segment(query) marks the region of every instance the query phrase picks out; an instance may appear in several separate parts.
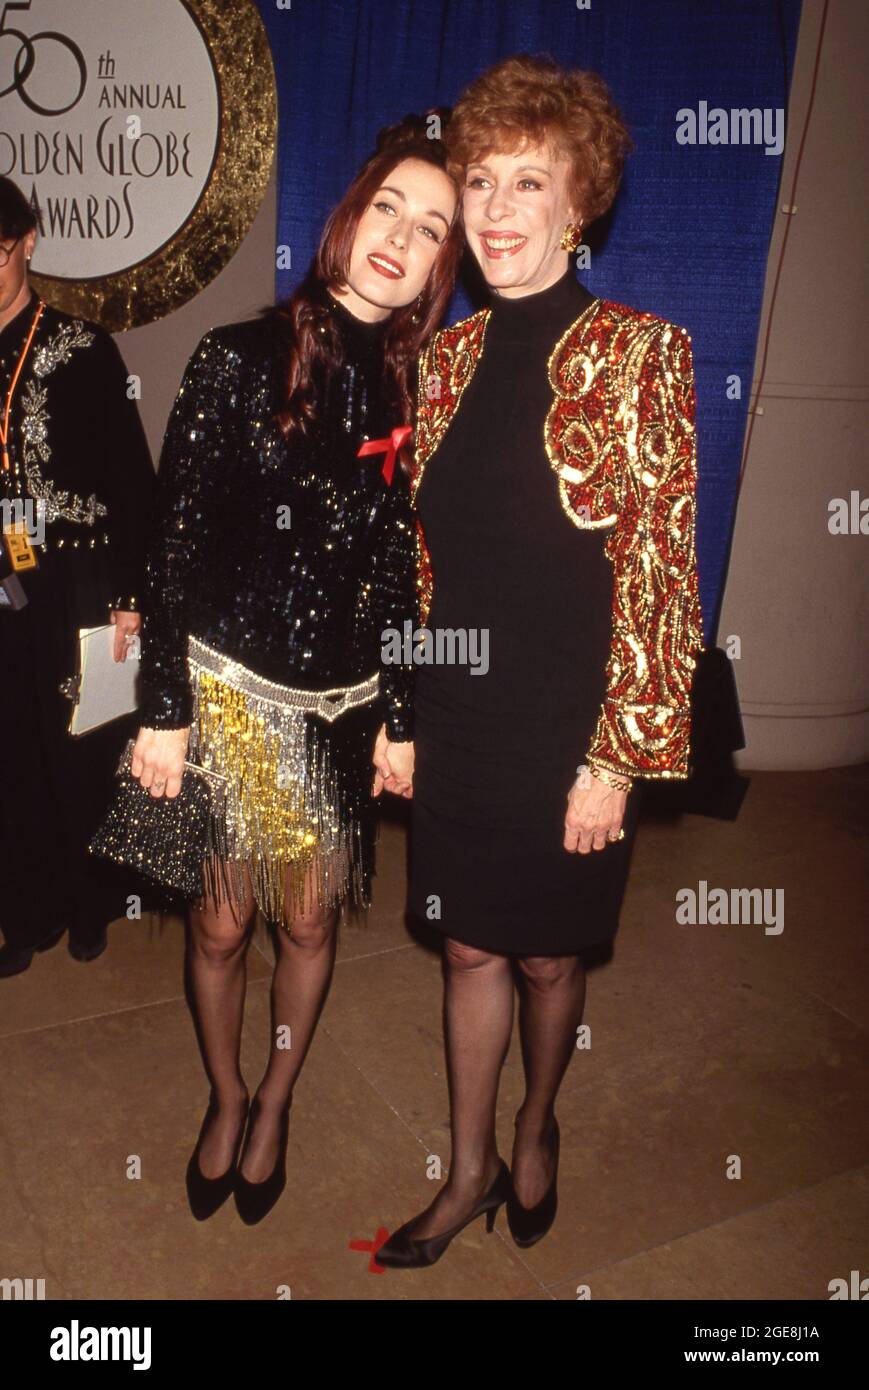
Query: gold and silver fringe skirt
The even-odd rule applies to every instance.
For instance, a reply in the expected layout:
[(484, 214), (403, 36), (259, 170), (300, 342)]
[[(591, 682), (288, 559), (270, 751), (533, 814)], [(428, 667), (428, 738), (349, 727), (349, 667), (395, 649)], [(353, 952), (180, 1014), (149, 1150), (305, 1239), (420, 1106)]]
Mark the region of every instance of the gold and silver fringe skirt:
[(210, 875), (210, 881), (221, 885), (241, 903), (246, 899), (243, 866), (249, 870), (256, 902), (268, 920), (288, 925), (288, 919), (315, 906), (330, 909), (348, 896), (355, 905), (368, 906), (372, 817), (370, 789), (374, 773), (371, 761), (378, 712), (379, 674), (352, 686), (321, 692), (298, 690), (265, 679), (190, 635), (187, 658), (195, 697), (188, 758), (227, 779), (222, 839), (228, 857), (218, 876)]

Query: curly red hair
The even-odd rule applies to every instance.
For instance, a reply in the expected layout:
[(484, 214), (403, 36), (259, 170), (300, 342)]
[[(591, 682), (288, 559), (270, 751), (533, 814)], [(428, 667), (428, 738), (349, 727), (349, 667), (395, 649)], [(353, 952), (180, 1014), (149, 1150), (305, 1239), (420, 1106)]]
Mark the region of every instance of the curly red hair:
[(470, 164), (493, 152), (513, 152), (525, 145), (547, 145), (570, 162), (570, 197), (585, 225), (597, 219), (613, 204), (621, 180), (625, 158), (635, 147), (620, 112), (604, 79), (592, 71), (563, 69), (551, 59), (519, 54), (499, 62), (471, 83), (456, 104), (445, 138), (449, 156), (448, 171), (461, 183)]

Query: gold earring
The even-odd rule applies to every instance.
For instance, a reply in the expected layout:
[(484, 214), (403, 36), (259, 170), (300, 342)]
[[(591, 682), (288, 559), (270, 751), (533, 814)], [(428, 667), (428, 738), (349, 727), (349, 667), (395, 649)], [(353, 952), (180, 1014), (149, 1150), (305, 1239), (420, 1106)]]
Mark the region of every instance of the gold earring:
[(566, 226), (560, 244), (562, 249), (569, 251), (574, 251), (580, 243), (581, 239), (582, 224), (576, 224), (569, 222)]

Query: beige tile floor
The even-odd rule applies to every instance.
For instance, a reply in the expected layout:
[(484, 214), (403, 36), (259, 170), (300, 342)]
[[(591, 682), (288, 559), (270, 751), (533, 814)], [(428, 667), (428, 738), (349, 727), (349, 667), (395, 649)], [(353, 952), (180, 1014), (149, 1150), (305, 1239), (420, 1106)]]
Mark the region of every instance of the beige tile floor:
[[(366, 926), (345, 926), (331, 995), (295, 1095), (286, 1193), (261, 1226), (243, 1227), (231, 1203), (201, 1226), (188, 1213), (182, 1178), (208, 1096), (182, 985), (182, 922), (113, 923), (108, 952), (88, 966), (72, 961), (63, 946), (36, 958), (28, 973), (0, 983), (0, 1277), (45, 1278), (47, 1298), (273, 1299), (283, 1287), (302, 1299), (407, 1299), (624, 1298), (826, 1299), (831, 1278), (869, 1274), (869, 1158), (866, 841), (869, 767), (802, 775), (756, 774), (735, 824), (688, 816), (679, 823), (643, 822), (614, 955), (590, 971), (586, 1015), (593, 1045), (573, 1058), (559, 1101), (562, 1142), (559, 1219), (548, 1237), (526, 1253), (513, 1246), (502, 1210), (491, 1238), (479, 1221), (429, 1271), (377, 1272), (351, 1241), (369, 1241), (425, 1206), (434, 1192), (424, 1170), (429, 1154), (448, 1160), (448, 1111), (440, 1021), (439, 957), (409, 936), (402, 914), (407, 840), (399, 806), (384, 820), (374, 904)], [(784, 888), (786, 925), (777, 937), (757, 925), (678, 926), (674, 916), (675, 892), (704, 878), (713, 886)], [(251, 951), (243, 1065), (252, 1091), (268, 1046), (269, 940), (260, 932)], [(499, 1139), (509, 1159), (513, 1116), (522, 1094), (521, 1060), (514, 1036), (499, 1099)], [(731, 1154), (742, 1162), (738, 1181), (725, 1174)], [(141, 1160), (141, 1178), (127, 1176), (131, 1155)]]

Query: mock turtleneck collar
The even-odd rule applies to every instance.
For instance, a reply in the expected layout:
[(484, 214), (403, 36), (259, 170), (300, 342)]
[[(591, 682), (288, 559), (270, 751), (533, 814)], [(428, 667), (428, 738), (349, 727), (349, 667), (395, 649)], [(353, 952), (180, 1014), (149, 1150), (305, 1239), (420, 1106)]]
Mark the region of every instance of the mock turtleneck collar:
[(557, 332), (559, 328), (567, 326), (594, 302), (595, 297), (576, 279), (573, 267), (569, 264), (563, 276), (552, 285), (541, 291), (518, 297), (507, 297), (494, 293), (491, 298), (491, 330), (510, 338), (532, 336), (538, 333)]
[(357, 317), (341, 299), (331, 293), (328, 289), (323, 289), (322, 301), (326, 306), (337, 325), (346, 344), (351, 350), (355, 348), (369, 351), (382, 345), (390, 321), (391, 315), (374, 322), (367, 322)]

